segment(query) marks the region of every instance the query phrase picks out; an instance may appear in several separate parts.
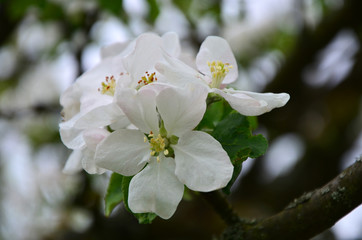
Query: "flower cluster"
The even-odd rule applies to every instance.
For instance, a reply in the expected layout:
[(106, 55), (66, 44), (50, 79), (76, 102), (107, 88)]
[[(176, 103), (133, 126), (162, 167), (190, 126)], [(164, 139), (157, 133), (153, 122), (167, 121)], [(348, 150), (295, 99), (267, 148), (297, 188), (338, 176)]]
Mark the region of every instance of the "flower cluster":
[(226, 187), (233, 174), (233, 166), (227, 153), (219, 142), (206, 132), (194, 130), (203, 118), (207, 107), (207, 96), (218, 96), (224, 98), (232, 108), (244, 115), (256, 116), (285, 105), (289, 98), (288, 94), (256, 93), (231, 89), (225, 87), (237, 79), (238, 71), (236, 60), (227, 42), (219, 37), (208, 37), (202, 44), (194, 63), (183, 61), (178, 38), (175, 33), (167, 33), (161, 37), (151, 33), (147, 33), (126, 44), (115, 44), (104, 49), (102, 62), (78, 78), (76, 82), (63, 93), (60, 100), (63, 107), (63, 121), (60, 125), (60, 132), (63, 143), (73, 151), (66, 164), (64, 171), (70, 173), (83, 169), (89, 173), (101, 174), (108, 170), (126, 176), (133, 176), (129, 185), (128, 206), (133, 213), (143, 213), (152, 212), (165, 219), (171, 218), (183, 196), (184, 186), (195, 191), (207, 192)]

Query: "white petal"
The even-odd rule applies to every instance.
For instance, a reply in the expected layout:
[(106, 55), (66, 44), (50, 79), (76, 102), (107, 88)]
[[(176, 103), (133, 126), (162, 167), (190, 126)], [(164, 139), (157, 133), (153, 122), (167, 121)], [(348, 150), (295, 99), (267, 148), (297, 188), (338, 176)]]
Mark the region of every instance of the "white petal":
[(83, 114), (88, 112), (94, 109), (95, 108), (106, 105), (111, 104), (113, 100), (113, 97), (108, 95), (102, 94), (97, 90), (96, 92), (95, 89), (93, 89), (83, 93), (80, 99), (80, 112), (84, 113)]
[(144, 76), (146, 71), (153, 71), (155, 63), (159, 61), (162, 57), (163, 51), (161, 47), (162, 41), (161, 37), (155, 34), (150, 33), (146, 33), (139, 36), (136, 40), (136, 45), (133, 52), (128, 56), (124, 58), (123, 63), (127, 71), (135, 83), (139, 80)]
[(124, 127), (128, 125), (129, 123), (126, 116), (125, 116), (123, 112), (117, 104), (113, 102), (111, 102), (111, 103), (99, 106), (97, 106), (94, 108), (88, 111), (83, 113), (82, 115), (75, 124), (75, 127), (80, 128), (94, 128), (101, 127), (109, 125), (118, 121), (120, 121), (124, 122)]
[(193, 131), (188, 133), (187, 133), (180, 138), (178, 144), (172, 146), (175, 152), (176, 169), (175, 173), (179, 180), (189, 188), (196, 191), (208, 192), (225, 187), (232, 177), (233, 167), (227, 154), (219, 142), (214, 139), (213, 137), (206, 133), (197, 131)]
[(81, 150), (74, 150), (70, 155), (63, 169), (63, 173), (66, 174), (73, 174), (77, 173), (82, 170), (81, 160), (83, 156)]
[(150, 147), (148, 142), (144, 142), (144, 134), (137, 130), (121, 129), (112, 133), (100, 143), (97, 147), (96, 152), (95, 159), (97, 166), (113, 171), (125, 176), (130, 176), (134, 175), (140, 171), (144, 166), (150, 157)]
[(126, 128), (131, 124), (127, 117), (124, 114), (124, 117), (117, 119), (117, 121), (109, 125), (109, 127), (113, 130), (122, 129)]
[(74, 116), (74, 117), (67, 121), (59, 124), (60, 130), (59, 129), (61, 139), (64, 145), (69, 148), (72, 149), (82, 149), (85, 145), (85, 143), (82, 135), (83, 129), (79, 129), (74, 127), (75, 122), (79, 119), (80, 115), (78, 114)]
[(96, 167), (95, 158), (95, 153), (97, 145), (105, 138), (110, 135), (110, 134), (111, 133), (104, 129), (100, 128), (96, 128), (94, 129), (90, 129), (84, 130), (83, 135), (87, 147), (83, 150), (82, 167), (83, 165), (84, 170), (90, 174), (101, 174), (105, 172), (106, 170), (97, 166)]
[(173, 135), (180, 136), (184, 133), (190, 131), (196, 127), (201, 120), (203, 116), (206, 109), (206, 100), (208, 92), (208, 88), (198, 85), (191, 85), (186, 88), (167, 88), (160, 92), (156, 99), (158, 112), (159, 112), (164, 122), (167, 131), (169, 136)]
[(100, 128), (97, 128), (93, 129), (87, 129), (83, 131), (83, 137), (88, 148), (93, 149), (91, 150), (95, 151), (98, 144), (105, 138), (110, 135), (110, 132), (104, 129)]
[(100, 88), (102, 83), (108, 75), (108, 77), (114, 76), (117, 81), (119, 74), (125, 71), (123, 64), (123, 58), (118, 56), (114, 56), (116, 57), (111, 57), (104, 59), (97, 65), (93, 68), (86, 72), (82, 75), (76, 80), (76, 84), (79, 84), (83, 92), (91, 92), (94, 94), (98, 92), (98, 88)]
[(213, 89), (214, 92), (220, 95), (227, 101), (228, 101), (231, 107), (240, 113), (246, 116), (257, 116), (270, 111), (275, 108), (281, 107), (285, 105), (288, 101), (290, 97), (289, 94), (283, 93), (276, 94), (272, 93), (257, 93), (245, 91), (241, 91), (230, 89), (218, 90), (220, 89)]
[(181, 61), (175, 58), (165, 55), (164, 56), (165, 61), (166, 59), (166, 63), (158, 62), (155, 67), (157, 71), (159, 71), (165, 78), (167, 82), (175, 85), (183, 87), (188, 84), (193, 83), (202, 84), (207, 86), (208, 82), (205, 79), (203, 75), (199, 73), (196, 69), (194, 69)]
[(82, 151), (83, 156), (81, 162), (83, 168), (87, 173), (92, 174), (102, 174), (107, 171), (106, 170), (106, 169), (101, 168), (96, 165), (95, 158), (95, 151), (92, 149), (87, 148)]
[(80, 111), (80, 104), (81, 90), (80, 90), (78, 85), (74, 84), (69, 87), (61, 94), (60, 99), (60, 103), (63, 107), (62, 114), (65, 121), (69, 120), (71, 118), (75, 115)]
[(117, 102), (123, 111), (130, 121), (132, 123), (142, 131), (145, 133), (152, 131), (157, 134), (158, 130), (158, 117), (156, 109), (156, 92), (149, 88), (142, 88), (138, 91), (131, 89), (127, 88), (121, 90), (117, 96)]
[(132, 179), (129, 186), (129, 191), (128, 204), (133, 213), (139, 213), (152, 212), (164, 219), (170, 218), (175, 212), (178, 205), (182, 198), (184, 190), (184, 185), (179, 181), (175, 175), (175, 166), (174, 159), (170, 158), (162, 158), (159, 163), (154, 159), (139, 173), (134, 177)]
[(208, 66), (207, 62), (217, 61), (221, 61), (224, 63), (229, 63), (232, 67), (229, 72), (224, 79), (222, 83), (224, 84), (228, 84), (233, 82), (237, 79), (238, 75), (238, 67), (233, 53), (227, 41), (221, 37), (213, 36), (208, 36), (201, 45), (201, 46), (196, 58), (196, 63), (198, 70), (205, 74), (209, 76), (211, 75), (209, 66)]
[(174, 57), (178, 57), (180, 55), (181, 49), (181, 48), (178, 36), (175, 32), (168, 32), (163, 35), (162, 36), (162, 46), (165, 51), (170, 55)]

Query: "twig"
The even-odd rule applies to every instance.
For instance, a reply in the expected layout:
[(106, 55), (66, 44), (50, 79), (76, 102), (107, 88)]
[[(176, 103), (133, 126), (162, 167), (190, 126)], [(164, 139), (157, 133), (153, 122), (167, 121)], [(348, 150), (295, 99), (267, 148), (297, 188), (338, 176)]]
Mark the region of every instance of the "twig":
[(262, 240), (273, 239), (284, 240), (291, 239), (308, 239), (325, 230), (331, 227), (340, 219), (362, 203), (362, 163), (360, 157), (356, 162), (323, 187), (312, 192), (304, 194), (299, 198), (295, 200), (282, 211), (275, 215), (260, 221), (253, 225), (246, 225), (242, 223), (235, 224), (227, 229), (224, 233), (222, 239), (226, 240), (235, 239), (241, 239), (246, 240), (250, 239), (255, 240), (264, 239)]

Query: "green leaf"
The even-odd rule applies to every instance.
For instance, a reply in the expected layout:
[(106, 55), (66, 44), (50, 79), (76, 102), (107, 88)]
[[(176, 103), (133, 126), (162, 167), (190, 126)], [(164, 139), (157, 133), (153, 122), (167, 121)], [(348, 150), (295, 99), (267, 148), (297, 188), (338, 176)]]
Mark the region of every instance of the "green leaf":
[(231, 111), (231, 107), (229, 105), (225, 100), (221, 99), (222, 100), (213, 103), (208, 106), (205, 113), (203, 118), (200, 122), (198, 126), (197, 125), (196, 130), (201, 130), (207, 132), (212, 132), (218, 123)]
[(114, 172), (111, 176), (105, 198), (105, 216), (109, 216), (115, 207), (124, 200), (124, 195), (122, 186), (123, 184), (123, 176), (119, 174), (115, 173)]
[(124, 176), (123, 179), (122, 184), (123, 194), (123, 198), (125, 207), (128, 211), (132, 213), (133, 212), (129, 209), (128, 202), (129, 186), (131, 180), (133, 176)]
[(242, 162), (241, 162), (234, 164), (234, 169), (233, 174), (231, 179), (227, 185), (227, 186), (222, 189), (225, 194), (230, 194), (231, 192), (231, 188), (234, 183), (239, 175), (242, 169)]
[(221, 119), (223, 115), (224, 107), (223, 103), (220, 100), (219, 102), (211, 103), (213, 104), (209, 105), (205, 113), (203, 118), (197, 127), (198, 130), (205, 130), (210, 129), (212, 130)]
[(225, 150), (228, 154), (233, 164), (237, 163), (242, 162), (248, 158), (256, 158), (264, 154), (268, 146), (267, 141), (262, 135), (257, 135), (253, 136), (251, 132), (251, 128), (255, 123), (251, 124), (251, 120), (247, 117), (233, 111), (221, 121), (217, 125), (212, 133), (215, 139), (217, 139), (222, 145)]
[(128, 177), (124, 176), (123, 179), (122, 184), (123, 194), (124, 204), (127, 210), (135, 216), (140, 224), (150, 224), (157, 216), (156, 214), (152, 213), (133, 213), (130, 209), (128, 205), (129, 186), (130, 182), (133, 177), (133, 176)]
[(240, 114), (234, 111), (233, 111), (228, 115), (221, 121), (217, 124), (212, 134), (222, 145), (224, 149), (228, 154), (234, 166), (234, 170), (232, 178), (228, 184), (223, 190), (226, 194), (230, 194), (231, 187), (239, 175), (241, 171), (242, 167), (242, 163), (249, 157), (254, 158), (258, 157), (264, 154), (267, 148), (268, 144), (266, 139), (261, 135), (252, 135), (252, 131), (257, 125), (256, 118), (252, 117), (247, 117)]

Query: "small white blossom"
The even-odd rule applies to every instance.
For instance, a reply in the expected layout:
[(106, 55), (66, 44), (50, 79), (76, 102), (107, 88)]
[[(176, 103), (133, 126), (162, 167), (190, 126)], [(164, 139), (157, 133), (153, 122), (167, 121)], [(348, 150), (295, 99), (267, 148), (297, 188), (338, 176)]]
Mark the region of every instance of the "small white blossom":
[(228, 43), (222, 38), (214, 36), (210, 36), (205, 39), (201, 46), (196, 58), (196, 64), (198, 71), (192, 68), (175, 58), (169, 56), (165, 56), (168, 64), (162, 63), (157, 64), (156, 69), (170, 81), (177, 85), (182, 86), (188, 83), (196, 83), (201, 84), (208, 88), (209, 92), (218, 94), (224, 98), (230, 105), (234, 109), (240, 113), (247, 116), (258, 116), (275, 108), (284, 106), (289, 99), (289, 95), (285, 93), (276, 94), (272, 93), (257, 93), (253, 92), (236, 90), (223, 87), (235, 81), (238, 76), (237, 63)]
[(185, 185), (192, 190), (208, 192), (225, 187), (230, 180), (233, 172), (233, 167), (227, 154), (219, 142), (207, 133), (193, 130), (202, 119), (206, 108), (206, 99), (208, 92), (204, 87), (194, 85), (186, 88), (177, 88), (169, 87), (157, 92), (151, 87), (141, 89), (137, 91), (133, 89), (123, 89), (118, 97), (118, 103), (129, 119), (139, 130), (120, 129), (113, 132), (98, 145), (96, 152), (96, 164), (100, 167), (111, 170), (126, 176), (134, 176), (130, 182), (128, 204), (131, 210), (136, 213), (153, 212), (165, 219), (171, 218), (182, 198)]

